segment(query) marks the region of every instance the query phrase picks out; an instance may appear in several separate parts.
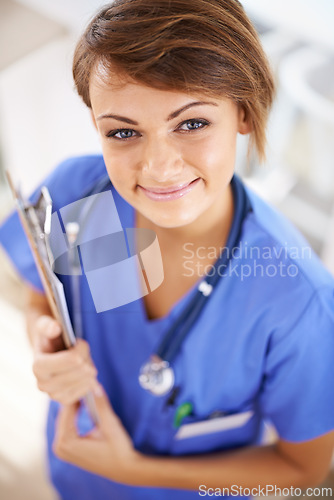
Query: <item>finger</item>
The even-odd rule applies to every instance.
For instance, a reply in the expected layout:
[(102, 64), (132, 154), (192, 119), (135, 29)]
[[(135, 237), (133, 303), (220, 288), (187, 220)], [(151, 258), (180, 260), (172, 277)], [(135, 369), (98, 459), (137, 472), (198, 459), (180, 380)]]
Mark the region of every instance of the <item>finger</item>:
[(64, 404), (70, 404), (84, 396), (89, 391), (93, 389), (97, 375), (97, 371), (94, 366), (86, 364), (78, 369), (79, 370), (62, 372), (49, 378), (38, 378), (37, 383), (39, 390), (48, 393), (50, 397)]
[(73, 438), (78, 436), (78, 432), (76, 422), (78, 411), (80, 407), (80, 403), (78, 402), (68, 405), (62, 405), (60, 408), (57, 419), (56, 428), (56, 435), (59, 440), (64, 440)]
[(86, 380), (81, 381), (76, 385), (72, 386), (72, 387), (65, 390), (52, 392), (49, 393), (50, 397), (55, 400), (65, 405), (72, 404), (81, 400), (90, 392), (92, 391), (96, 383), (96, 381), (90, 378)]
[(58, 337), (61, 333), (61, 327), (57, 321), (51, 317), (49, 316), (44, 315), (42, 316), (41, 316), (37, 319), (35, 327), (37, 332), (41, 335), (43, 335), (50, 339), (52, 339)]
[(71, 452), (72, 446), (74, 441), (78, 439), (78, 433), (76, 423), (76, 419), (78, 410), (80, 405), (78, 404), (74, 404), (72, 405), (62, 406), (59, 411), (56, 422), (55, 437), (52, 446), (54, 452), (59, 458), (66, 459)]
[(111, 405), (107, 395), (103, 388), (100, 384), (96, 383), (93, 391), (96, 408), (100, 430), (107, 435), (112, 435), (115, 431), (115, 425), (117, 428), (120, 424), (120, 421), (118, 417), (115, 413)]
[(97, 427), (95, 427), (84, 436), (87, 438), (89, 438), (95, 440), (100, 440), (103, 438), (103, 434), (99, 428)]
[(70, 370), (78, 369), (84, 362), (82, 358), (69, 350), (67, 351), (61, 351), (50, 353), (40, 353), (35, 356), (35, 360), (33, 364), (33, 372), (37, 378), (42, 378), (49, 379), (51, 376), (59, 374), (62, 372), (66, 372)]
[(76, 422), (78, 411), (80, 404), (75, 404), (62, 406), (57, 417), (55, 437), (52, 447), (55, 454), (62, 459), (83, 467), (87, 464), (89, 470), (93, 472), (92, 468), (91, 457), (99, 456), (100, 450), (96, 450), (96, 442), (104, 438), (99, 429), (95, 429), (85, 436), (80, 436), (77, 427)]
[(68, 370), (62, 371), (58, 373), (45, 378), (41, 377), (38, 380), (38, 385), (39, 389), (43, 391), (47, 391), (64, 390), (78, 384), (83, 380), (96, 380), (97, 374), (97, 370), (94, 365), (89, 363), (85, 363), (77, 367), (72, 367)]
[(55, 352), (64, 349), (64, 344), (59, 323), (49, 316), (41, 316), (36, 322), (35, 327), (36, 335), (33, 336), (33, 347), (35, 352)]
[(90, 347), (87, 341), (86, 341), (82, 339), (77, 339), (76, 344), (71, 348), (77, 355), (81, 357), (84, 361), (89, 360), (91, 361), (90, 352)]
[(67, 350), (50, 353), (39, 353), (35, 356), (35, 360), (33, 366), (33, 370), (36, 377), (49, 378), (53, 375), (68, 371), (72, 369), (76, 369), (83, 365), (87, 360), (91, 364), (89, 345), (85, 340), (78, 340), (75, 346)]

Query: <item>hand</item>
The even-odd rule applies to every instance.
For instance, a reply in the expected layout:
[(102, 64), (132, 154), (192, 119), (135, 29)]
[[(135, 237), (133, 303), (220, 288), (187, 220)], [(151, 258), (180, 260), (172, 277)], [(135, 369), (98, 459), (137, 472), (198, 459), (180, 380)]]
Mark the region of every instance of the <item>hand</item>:
[(84, 397), (88, 392), (92, 390), (96, 383), (97, 371), (91, 359), (89, 346), (86, 341), (79, 339), (75, 345), (69, 349), (64, 350), (64, 345), (62, 339), (60, 326), (51, 316), (39, 316), (34, 327), (34, 335), (33, 348), (34, 354), (33, 371), (37, 379), (38, 388), (42, 391), (47, 393), (51, 398), (63, 404), (70, 404), (78, 401)]
[(94, 395), (99, 424), (90, 433), (84, 436), (79, 436), (76, 426), (76, 418), (79, 404), (68, 405), (61, 408), (57, 421), (55, 439), (53, 445), (53, 451), (59, 458), (93, 473), (124, 484), (134, 484), (136, 467), (141, 454), (135, 450), (131, 440), (118, 417), (114, 412), (104, 391), (100, 385), (96, 384)]

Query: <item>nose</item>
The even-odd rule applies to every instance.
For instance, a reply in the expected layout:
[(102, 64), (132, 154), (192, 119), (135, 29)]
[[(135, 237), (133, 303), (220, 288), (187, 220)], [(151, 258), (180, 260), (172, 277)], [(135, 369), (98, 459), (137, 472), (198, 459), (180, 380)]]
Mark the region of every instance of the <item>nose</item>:
[(178, 180), (183, 168), (183, 161), (181, 153), (176, 146), (171, 144), (167, 139), (157, 137), (147, 140), (143, 147), (141, 162), (142, 167), (141, 168), (143, 176), (156, 182), (163, 183), (174, 179)]

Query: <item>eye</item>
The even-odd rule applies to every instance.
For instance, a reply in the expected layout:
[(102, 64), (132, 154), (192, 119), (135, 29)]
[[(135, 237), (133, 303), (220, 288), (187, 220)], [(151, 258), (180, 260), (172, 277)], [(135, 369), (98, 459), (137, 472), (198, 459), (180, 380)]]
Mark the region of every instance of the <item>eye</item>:
[(209, 125), (208, 121), (204, 119), (193, 119), (182, 122), (178, 127), (177, 130), (184, 132), (190, 132), (198, 130), (203, 128)]
[(106, 136), (110, 138), (114, 138), (118, 140), (125, 140), (130, 139), (135, 136), (138, 135), (136, 131), (132, 129), (115, 129), (117, 130), (113, 130), (107, 133)]

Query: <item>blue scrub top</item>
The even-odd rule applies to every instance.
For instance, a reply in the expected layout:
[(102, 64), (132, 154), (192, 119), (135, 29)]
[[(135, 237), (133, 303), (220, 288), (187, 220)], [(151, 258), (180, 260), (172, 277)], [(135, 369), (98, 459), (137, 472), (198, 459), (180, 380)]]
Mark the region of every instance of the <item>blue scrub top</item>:
[[(334, 429), (334, 281), (307, 243), (285, 218), (247, 189), (251, 208), (243, 222), (240, 246), (234, 252), (203, 312), (182, 346), (173, 364), (178, 392), (174, 402), (168, 401), (170, 395), (156, 397), (141, 388), (138, 381), (139, 368), (157, 348), (166, 331), (193, 296), (194, 288), (177, 302), (167, 316), (156, 320), (148, 319), (141, 299), (110, 310), (97, 313), (86, 276), (80, 278), (84, 335), (89, 343), (100, 381), (104, 386), (113, 407), (131, 436), (136, 448), (144, 453), (168, 455), (197, 454), (257, 444), (261, 442), (264, 421), (270, 422), (283, 440), (298, 442), (315, 438)], [(184, 500), (198, 498), (198, 492), (124, 486), (84, 471), (55, 458), (51, 449), (58, 404), (51, 401), (47, 428), (50, 476), (61, 497), (66, 500), (80, 499), (155, 500)], [(65, 161), (45, 180), (57, 210), (84, 197), (99, 180), (107, 175), (102, 156), (86, 156)], [(0, 241), (23, 277), (29, 284), (41, 290), (41, 284), (16, 213), (0, 227)], [(134, 210), (111, 188), (121, 224), (124, 228), (134, 227)], [(173, 424), (177, 407), (184, 402), (192, 402), (193, 413), (184, 419), (179, 430)], [(72, 311), (71, 283), (69, 277), (62, 276), (71, 315)], [(88, 415), (82, 410), (79, 426), (83, 432), (91, 427)], [(191, 260), (191, 248), (185, 251), (185, 260)]]

